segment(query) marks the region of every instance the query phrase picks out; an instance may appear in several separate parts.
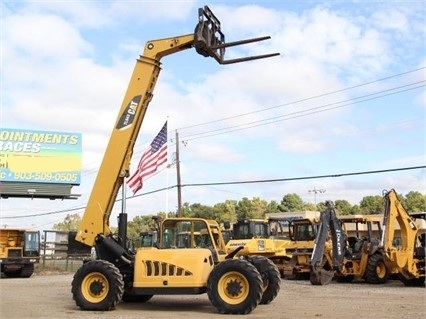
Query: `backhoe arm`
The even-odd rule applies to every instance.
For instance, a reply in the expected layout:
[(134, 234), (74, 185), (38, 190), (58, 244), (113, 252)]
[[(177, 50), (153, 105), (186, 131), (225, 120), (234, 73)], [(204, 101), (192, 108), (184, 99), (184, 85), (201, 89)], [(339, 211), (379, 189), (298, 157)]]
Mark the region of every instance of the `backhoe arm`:
[(227, 64), (241, 62), (279, 55), (279, 53), (247, 57), (231, 60), (225, 60), (225, 48), (232, 46), (269, 39), (269, 37), (255, 38), (236, 42), (226, 43), (224, 36), (220, 29), (220, 23), (207, 6), (199, 9), (199, 20), (194, 33), (175, 37), (149, 41), (146, 44), (142, 55), (138, 58), (113, 129), (97, 176), (75, 239), (90, 246), (94, 245), (96, 236), (100, 234), (107, 236), (111, 233), (109, 225), (109, 218), (119, 190), (125, 178), (129, 177), (129, 169), (135, 143), (148, 106), (153, 96), (153, 92), (160, 72), (160, 61), (162, 57), (195, 47), (197, 52), (206, 57), (212, 57), (221, 64)]
[[(418, 232), (418, 228), (414, 221), (404, 208), (398, 199), (396, 192), (393, 189), (384, 194), (385, 206), (383, 222), (383, 228), (382, 245), (385, 253), (390, 262), (396, 265), (400, 269), (411, 274), (417, 273), (413, 259), (416, 240)], [(395, 247), (395, 230), (399, 227), (401, 232), (399, 245)]]
[[(326, 211), (321, 212), (320, 221), (318, 226), (318, 230), (313, 251), (311, 258), (310, 265), (311, 270), (310, 275), (311, 284), (324, 285), (330, 282), (334, 275), (334, 271), (341, 271), (344, 257), (345, 247), (345, 236), (341, 224), (336, 215), (332, 201), (326, 201)], [(326, 244), (329, 233), (332, 241), (332, 263), (333, 270), (327, 271), (323, 269), (323, 259), (326, 247)]]

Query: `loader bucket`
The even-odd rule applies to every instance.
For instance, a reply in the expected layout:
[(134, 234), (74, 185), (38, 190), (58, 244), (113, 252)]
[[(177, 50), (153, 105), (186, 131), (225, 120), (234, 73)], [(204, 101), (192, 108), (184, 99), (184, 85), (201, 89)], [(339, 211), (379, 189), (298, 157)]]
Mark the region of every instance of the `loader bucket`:
[(325, 269), (315, 270), (311, 269), (310, 274), (310, 281), (312, 285), (328, 285), (332, 280), (334, 276), (334, 271), (330, 270), (323, 270)]

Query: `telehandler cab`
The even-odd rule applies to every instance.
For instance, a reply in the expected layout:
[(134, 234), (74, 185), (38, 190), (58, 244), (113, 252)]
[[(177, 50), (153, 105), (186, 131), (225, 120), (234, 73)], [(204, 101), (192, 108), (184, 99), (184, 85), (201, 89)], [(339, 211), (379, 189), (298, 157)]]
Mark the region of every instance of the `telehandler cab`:
[[(198, 53), (206, 57), (212, 57), (220, 64), (228, 64), (272, 57), (280, 54), (275, 53), (225, 60), (225, 48), (269, 39), (269, 36), (227, 43), (221, 29), (220, 23), (208, 7), (204, 6), (198, 10), (198, 23), (193, 34), (179, 36), (147, 42), (143, 53), (137, 61), (106, 150), (75, 240), (95, 247), (97, 259), (84, 263), (74, 276), (71, 291), (77, 306), (84, 310), (101, 311), (113, 309), (121, 300), (145, 302), (156, 294), (194, 294), (207, 293), (212, 304), (219, 313), (240, 314), (250, 313), (261, 302), (268, 303), (277, 291), (265, 299), (265, 284), (258, 269), (263, 265), (269, 266), (264, 260), (250, 259), (237, 259), (232, 255), (223, 255), (217, 249), (211, 250), (205, 247), (180, 249), (167, 245), (166, 237), (163, 238), (163, 246), (156, 248), (144, 248), (134, 251), (127, 248), (127, 214), (123, 210), (118, 217), (118, 234), (112, 234), (109, 224), (110, 214), (120, 188), (128, 176), (134, 146), (160, 71), (160, 58), (194, 47)], [(212, 229), (216, 230), (221, 239), (220, 229), (206, 220), (191, 221), (190, 240), (195, 242), (196, 234), (195, 226), (200, 227), (198, 236), (204, 230), (213, 238)], [(186, 242), (187, 230), (173, 233), (174, 246)]]

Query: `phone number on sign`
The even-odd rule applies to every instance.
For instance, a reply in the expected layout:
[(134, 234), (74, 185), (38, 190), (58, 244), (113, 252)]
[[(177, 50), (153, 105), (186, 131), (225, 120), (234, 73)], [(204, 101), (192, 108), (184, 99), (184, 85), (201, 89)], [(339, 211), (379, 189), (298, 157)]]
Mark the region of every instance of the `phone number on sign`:
[(21, 172), (17, 172), (13, 175), (15, 180), (42, 181), (65, 182), (77, 182), (78, 178), (78, 174), (76, 173), (63, 172), (59, 173), (53, 173), (47, 172), (35, 173)]

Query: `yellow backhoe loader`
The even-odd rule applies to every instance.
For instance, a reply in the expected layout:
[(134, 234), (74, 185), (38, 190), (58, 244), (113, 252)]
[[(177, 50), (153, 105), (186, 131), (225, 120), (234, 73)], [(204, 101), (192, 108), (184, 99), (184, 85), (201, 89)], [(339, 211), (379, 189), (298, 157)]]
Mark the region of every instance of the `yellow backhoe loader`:
[[(313, 285), (327, 285), (335, 276), (337, 281), (342, 282), (349, 282), (355, 279), (364, 279), (367, 283), (376, 284), (381, 284), (387, 282), (389, 274), (394, 271), (385, 264), (385, 258), (383, 252), (380, 248), (381, 222), (382, 219), (378, 217), (363, 216), (337, 217), (335, 212), (333, 203), (330, 201), (326, 201), (326, 210), (321, 213), (320, 220), (310, 263), (310, 280)], [(351, 236), (347, 236), (349, 227), (352, 231)]]
[(425, 241), (426, 228), (425, 213), (414, 215), (409, 215), (399, 200), (394, 189), (384, 193), (385, 208), (383, 222), (383, 235), (381, 243), (385, 258), (385, 261), (389, 268), (395, 269), (399, 275), (399, 279), (407, 286), (425, 286), (425, 252), (426, 248)]

